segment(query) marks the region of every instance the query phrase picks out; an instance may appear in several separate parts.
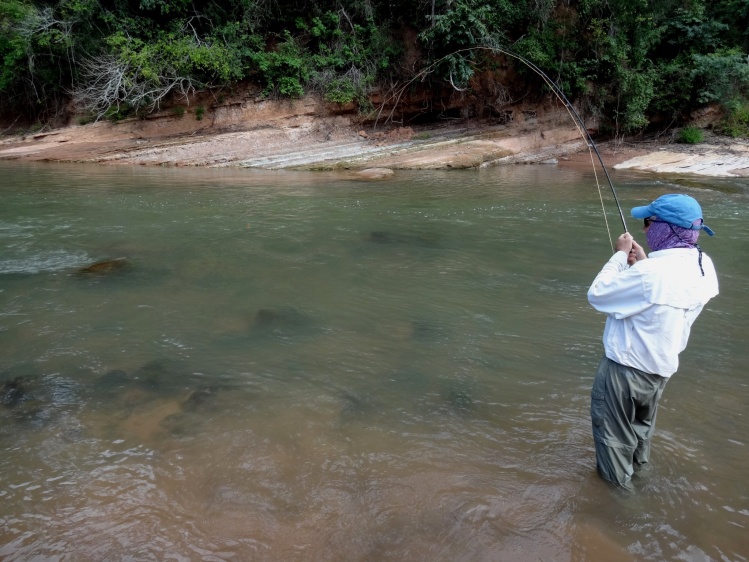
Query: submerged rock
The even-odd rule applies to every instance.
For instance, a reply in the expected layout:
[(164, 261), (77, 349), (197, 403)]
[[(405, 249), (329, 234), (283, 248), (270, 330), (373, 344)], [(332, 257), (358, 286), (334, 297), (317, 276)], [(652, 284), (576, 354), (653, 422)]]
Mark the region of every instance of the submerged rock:
[(92, 387), (96, 401), (103, 405), (106, 404), (128, 410), (164, 397), (173, 396), (183, 391), (183, 386), (186, 376), (185, 368), (178, 362), (160, 359), (156, 359), (146, 363), (131, 373), (121, 369), (113, 369), (100, 376), (94, 383)]
[(394, 171), (389, 168), (370, 168), (355, 172), (354, 175), (358, 178), (366, 180), (378, 180), (386, 178), (394, 175)]
[(209, 387), (202, 387), (191, 393), (189, 397), (185, 401), (182, 406), (183, 411), (194, 412), (209, 409), (214, 403), (217, 394), (216, 389)]
[(271, 309), (261, 309), (256, 312), (254, 320), (255, 320), (254, 325), (260, 327), (267, 327), (283, 323), (284, 321), (282, 315), (279, 311)]
[(123, 388), (128, 384), (132, 382), (132, 380), (126, 371), (120, 369), (116, 369), (108, 372), (103, 375), (96, 381), (95, 385), (98, 389), (105, 390), (118, 390)]
[(112, 259), (100, 261), (80, 269), (77, 273), (84, 275), (105, 275), (123, 271), (131, 267), (130, 261), (124, 257), (121, 257)]
[(255, 314), (251, 322), (251, 332), (262, 334), (297, 334), (302, 333), (315, 325), (311, 317), (291, 306), (283, 306), (276, 308), (267, 308), (259, 309)]
[(467, 415), (474, 410), (476, 405), (474, 400), (467, 390), (460, 388), (449, 388), (444, 397), (446, 402), (452, 411), (462, 416)]
[(167, 363), (162, 360), (156, 359), (145, 364), (136, 370), (133, 374), (133, 378), (139, 386), (152, 390), (159, 388), (163, 384), (164, 380), (170, 373)]
[(388, 232), (384, 231), (373, 231), (368, 235), (368, 240), (374, 243), (383, 244), (394, 243), (400, 241), (394, 235)]
[(340, 415), (342, 421), (347, 422), (373, 414), (378, 410), (379, 405), (377, 400), (370, 395), (362, 394), (346, 391), (340, 397), (341, 404)]
[(17, 377), (13, 379), (5, 382), (0, 393), (0, 403), (8, 408), (12, 408), (22, 402), (26, 397), (26, 390), (24, 386), (24, 379), (21, 377)]
[(93, 397), (114, 431), (148, 441), (161, 439), (170, 435), (189, 435), (198, 432), (216, 408), (217, 387), (203, 386), (187, 390), (189, 375), (182, 362), (165, 359), (156, 359), (146, 363), (131, 373), (121, 369), (113, 369), (100, 376), (92, 386)]
[(59, 375), (35, 376), (18, 376), (4, 382), (0, 391), (0, 416), (20, 422), (29, 423), (34, 426), (45, 425), (57, 419), (67, 406), (77, 402), (77, 384), (70, 379)]
[(127, 416), (118, 424), (117, 429), (120, 433), (131, 436), (146, 442), (157, 440), (163, 437), (166, 427), (164, 422), (180, 412), (180, 402), (175, 398), (160, 398), (140, 405), (129, 411)]
[(202, 387), (192, 392), (184, 401), (179, 404), (179, 411), (170, 413), (160, 420), (160, 426), (169, 432), (173, 435), (187, 435), (200, 431), (203, 424), (209, 419), (205, 414), (213, 411), (216, 407), (217, 389), (210, 387)]

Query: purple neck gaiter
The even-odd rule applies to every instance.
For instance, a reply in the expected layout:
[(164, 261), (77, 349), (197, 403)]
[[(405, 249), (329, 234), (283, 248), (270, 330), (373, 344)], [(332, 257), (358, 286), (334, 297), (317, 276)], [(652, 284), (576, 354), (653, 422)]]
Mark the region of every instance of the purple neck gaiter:
[[(674, 248), (695, 248), (700, 230), (693, 230), (663, 222), (652, 222), (647, 230), (646, 235), (647, 243), (651, 251), (656, 251)], [(693, 224), (701, 224), (701, 219), (699, 219)]]

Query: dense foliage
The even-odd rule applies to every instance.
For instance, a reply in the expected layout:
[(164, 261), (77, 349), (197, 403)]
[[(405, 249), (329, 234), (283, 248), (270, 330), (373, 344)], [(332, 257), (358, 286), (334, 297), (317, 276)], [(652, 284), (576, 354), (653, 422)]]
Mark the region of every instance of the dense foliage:
[(509, 63), (523, 80), (524, 91), (545, 92), (542, 81), (517, 61), (503, 59), (492, 47), (512, 50), (539, 66), (579, 105), (597, 116), (616, 134), (635, 132), (657, 123), (662, 127), (688, 122), (691, 110), (716, 102), (726, 108), (725, 130), (743, 136), (749, 128), (749, 0), (419, 0), (415, 2), (372, 0), (228, 0), (219, 3), (200, 0), (0, 0), (0, 111), (46, 121), (73, 105), (95, 118), (156, 110), (169, 98), (242, 81), (258, 82), (267, 96), (299, 96), (314, 89), (333, 102), (354, 102), (366, 109), (372, 89), (408, 83), (415, 76), (427, 77), (435, 88), (476, 89), (476, 76), (489, 74), (501, 86)]

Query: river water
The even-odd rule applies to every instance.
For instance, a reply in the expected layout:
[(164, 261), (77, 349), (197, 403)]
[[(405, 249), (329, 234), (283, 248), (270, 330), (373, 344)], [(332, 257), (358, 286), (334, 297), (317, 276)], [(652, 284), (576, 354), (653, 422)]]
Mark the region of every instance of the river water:
[[(706, 306), (661, 403), (650, 469), (630, 497), (614, 491), (596, 476), (588, 409), (592, 376), (602, 352), (603, 317), (587, 305), (586, 289), (612, 251), (593, 173), (550, 166), (521, 166), (478, 171), (404, 171), (380, 182), (354, 181), (344, 174), (38, 165), (0, 162), (0, 452), (0, 560), (451, 560), (747, 560), (749, 553), (747, 330), (749, 180), (672, 180), (614, 174), (625, 210), (670, 191), (694, 194), (718, 236), (700, 240), (718, 268), (722, 294)], [(609, 193), (602, 193), (615, 237), (621, 226)], [(102, 271), (81, 271), (102, 260), (117, 260)], [(639, 221), (630, 220), (630, 230), (642, 239)]]

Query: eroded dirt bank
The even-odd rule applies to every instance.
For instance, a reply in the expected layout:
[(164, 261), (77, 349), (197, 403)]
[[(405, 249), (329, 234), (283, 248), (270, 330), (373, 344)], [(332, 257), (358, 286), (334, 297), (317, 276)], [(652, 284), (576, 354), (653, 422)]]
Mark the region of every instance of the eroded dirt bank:
[[(567, 113), (558, 107), (516, 109), (501, 124), (496, 120), (448, 120), (423, 126), (363, 126), (351, 108), (333, 107), (310, 96), (302, 100), (273, 101), (251, 98), (236, 100), (214, 107), (208, 116), (200, 119), (190, 110), (180, 116), (167, 112), (117, 123), (103, 122), (72, 126), (25, 136), (4, 137), (0, 142), (0, 158), (32, 161), (93, 162), (102, 164), (255, 167), (269, 169), (414, 169), (473, 168), (515, 163), (549, 163), (568, 165), (591, 163), (587, 148)], [(716, 176), (749, 176), (749, 143), (711, 137), (705, 143), (689, 146), (663, 142), (637, 143), (600, 143), (599, 148), (607, 166), (665, 173), (687, 173)]]

